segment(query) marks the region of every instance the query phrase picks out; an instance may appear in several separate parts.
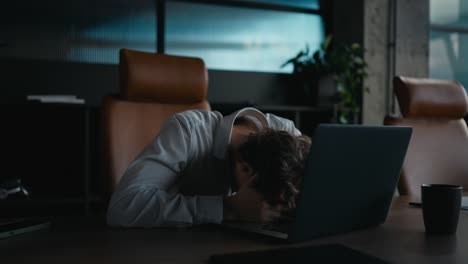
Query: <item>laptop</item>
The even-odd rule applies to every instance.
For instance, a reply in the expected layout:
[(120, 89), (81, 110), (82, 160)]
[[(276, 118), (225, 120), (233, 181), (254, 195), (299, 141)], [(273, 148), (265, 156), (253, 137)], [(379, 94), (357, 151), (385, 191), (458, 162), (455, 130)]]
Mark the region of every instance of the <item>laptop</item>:
[(223, 226), (261, 234), (292, 242), (298, 242), (329, 235), (337, 234), (365, 228), (382, 224), (386, 220), (395, 191), (412, 132), (412, 127), (394, 126), (375, 126), (353, 125), (321, 124), (315, 130), (309, 155), (306, 161), (303, 184), (294, 217), (289, 223), (267, 224), (243, 223), (224, 223)]

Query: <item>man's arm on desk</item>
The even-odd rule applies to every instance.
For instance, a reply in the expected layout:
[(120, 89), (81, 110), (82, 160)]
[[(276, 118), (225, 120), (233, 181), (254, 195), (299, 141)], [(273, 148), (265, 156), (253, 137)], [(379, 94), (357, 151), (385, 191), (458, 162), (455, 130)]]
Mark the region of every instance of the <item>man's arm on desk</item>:
[(224, 198), (223, 217), (223, 221), (227, 222), (232, 221), (254, 222), (259, 223), (264, 223), (273, 222), (280, 219), (284, 213), (288, 212), (289, 210), (287, 206), (279, 205), (272, 206), (265, 200), (264, 196), (259, 193), (252, 188), (250, 183), (255, 179), (251, 178), (250, 182), (241, 187), (235, 195), (229, 196)]
[(135, 161), (131, 165), (125, 173), (111, 199), (107, 216), (108, 224), (114, 226), (139, 227), (149, 227), (184, 224), (217, 223), (222, 222), (223, 208), (223, 196), (186, 196), (168, 191), (178, 178), (191, 156), (190, 150), (191, 138), (191, 128), (189, 122), (185, 122), (182, 116), (177, 115), (168, 119), (160, 133)]

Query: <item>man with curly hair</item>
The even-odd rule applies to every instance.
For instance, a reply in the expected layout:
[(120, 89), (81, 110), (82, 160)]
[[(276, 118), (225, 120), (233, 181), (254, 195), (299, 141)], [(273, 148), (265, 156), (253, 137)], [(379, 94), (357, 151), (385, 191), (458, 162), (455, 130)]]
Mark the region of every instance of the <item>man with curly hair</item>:
[(215, 111), (191, 110), (176, 114), (167, 120), (160, 132), (127, 169), (113, 194), (109, 205), (107, 217), (108, 224), (115, 226), (140, 227), (191, 225), (229, 221), (271, 222), (281, 219), (283, 215), (295, 207), (295, 202), (304, 169), (304, 161), (310, 147), (310, 139), (295, 128), (292, 121), (270, 114), (265, 114), (253, 108), (245, 108), (225, 117)]

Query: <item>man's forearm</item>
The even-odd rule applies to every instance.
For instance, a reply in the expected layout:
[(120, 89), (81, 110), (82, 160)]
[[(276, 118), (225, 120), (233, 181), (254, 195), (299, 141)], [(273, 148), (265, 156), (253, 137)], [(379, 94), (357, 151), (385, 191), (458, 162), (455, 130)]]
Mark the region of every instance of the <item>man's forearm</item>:
[(167, 226), (185, 224), (193, 225), (205, 223), (221, 223), (223, 216), (223, 201), (221, 196), (184, 196), (181, 194), (169, 194), (162, 190), (151, 188), (137, 189), (129, 190), (124, 194), (111, 200), (107, 217), (108, 224), (115, 226), (140, 227), (144, 227)]

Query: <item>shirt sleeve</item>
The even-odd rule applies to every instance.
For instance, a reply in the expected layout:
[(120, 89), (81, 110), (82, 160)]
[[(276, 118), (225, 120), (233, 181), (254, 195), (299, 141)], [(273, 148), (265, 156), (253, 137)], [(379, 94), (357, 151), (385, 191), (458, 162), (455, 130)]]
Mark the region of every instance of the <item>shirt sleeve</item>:
[(282, 130), (287, 132), (291, 134), (291, 135), (298, 136), (302, 135), (301, 131), (296, 128), (293, 121), (290, 120), (282, 117), (277, 116), (273, 114), (267, 113), (266, 118), (268, 122), (270, 128), (277, 130)]
[(190, 158), (191, 138), (190, 128), (187, 123), (180, 122), (176, 115), (168, 119), (158, 135), (129, 167), (124, 174), (111, 198), (107, 214), (107, 221), (109, 225), (116, 226), (139, 227), (149, 227), (173, 225), (187, 225), (206, 223), (221, 223), (223, 212), (223, 201), (222, 196), (186, 196), (170, 190), (177, 181)]

